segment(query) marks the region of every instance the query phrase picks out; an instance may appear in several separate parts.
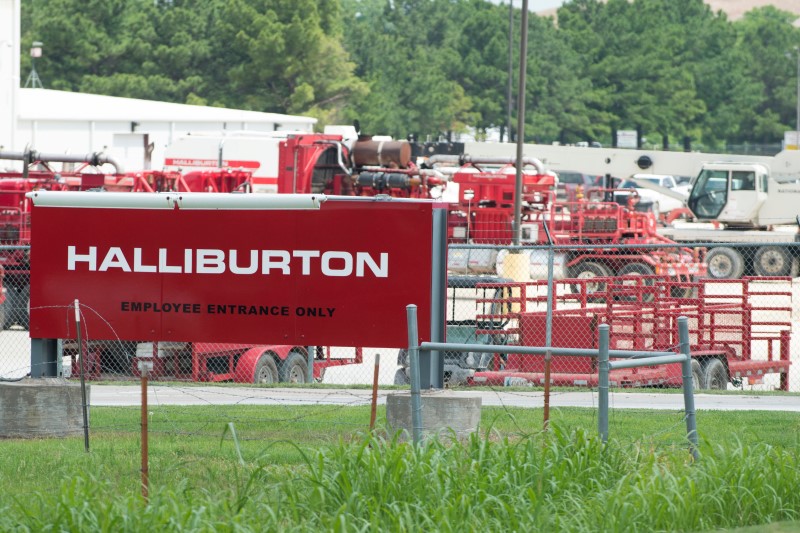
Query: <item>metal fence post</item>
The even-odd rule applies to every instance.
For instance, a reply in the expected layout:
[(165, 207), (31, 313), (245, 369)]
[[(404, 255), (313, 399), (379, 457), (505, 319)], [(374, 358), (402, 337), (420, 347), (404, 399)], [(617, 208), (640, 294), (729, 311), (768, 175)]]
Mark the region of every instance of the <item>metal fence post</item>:
[(690, 346), (688, 324), (688, 318), (684, 316), (678, 317), (678, 330), (679, 334), (680, 350), (686, 357), (682, 364), (683, 392), (684, 396), (687, 436), (690, 443), (690, 451), (695, 462), (699, 459), (698, 442), (692, 374), (692, 360), (690, 352)]
[(314, 358), (315, 346), (307, 346), (307, 370), (306, 383), (314, 383)]
[(407, 311), (408, 343), (408, 350), (410, 367), (411, 395), (411, 405), (412, 435), (415, 446), (420, 444), (422, 427), (421, 412), (420, 385), (419, 350), (419, 344), (417, 314), (417, 306), (412, 304), (406, 307)]
[(599, 434), (603, 442), (606, 443), (608, 439), (609, 409), (609, 338), (609, 324), (601, 324), (599, 327), (599, 340), (598, 344), (599, 348), (598, 360), (599, 364), (599, 399), (598, 428)]
[(554, 258), (554, 250), (547, 223), (543, 222), (544, 228), (546, 229), (549, 242), (547, 269), (547, 288), (548, 294), (546, 314), (546, 337), (545, 342), (548, 349), (544, 358), (544, 430), (548, 429), (550, 416), (551, 366), (552, 355), (550, 349), (552, 346), (552, 331), (553, 311), (554, 289), (553, 280)]

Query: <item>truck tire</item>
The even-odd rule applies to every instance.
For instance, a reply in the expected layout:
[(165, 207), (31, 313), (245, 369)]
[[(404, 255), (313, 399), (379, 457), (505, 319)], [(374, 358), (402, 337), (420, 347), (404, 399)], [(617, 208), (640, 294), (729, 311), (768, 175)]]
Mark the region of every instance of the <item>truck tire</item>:
[(20, 288), (19, 299), (20, 308), (19, 317), (19, 325), (23, 327), (23, 329), (27, 330), (29, 329), (30, 309), (30, 288), (28, 284)]
[(706, 254), (706, 260), (708, 275), (707, 277), (715, 279), (737, 279), (741, 277), (744, 271), (744, 262), (742, 256), (737, 250), (727, 247), (714, 247)]
[(753, 267), (757, 276), (796, 276), (796, 272), (795, 261), (793, 257), (785, 248), (777, 246), (765, 246), (758, 248), (753, 261)]
[[(617, 276), (652, 276), (654, 272), (653, 268), (649, 265), (645, 263), (631, 263), (624, 266), (618, 271)], [(654, 300), (655, 295), (651, 293), (647, 293), (643, 292), (642, 297), (642, 301), (646, 302), (650, 302)], [(653, 278), (649, 278), (644, 281), (643, 286), (651, 286), (655, 283)], [(623, 285), (639, 285), (639, 283), (633, 282), (628, 282), (622, 281)], [(623, 297), (623, 301), (631, 301), (636, 299), (629, 296)]]
[[(610, 269), (604, 265), (600, 263), (592, 261), (583, 261), (570, 268), (570, 277), (586, 280), (597, 277), (611, 277), (612, 273)], [(594, 293), (605, 293), (606, 289), (606, 282), (591, 283), (587, 282), (586, 285), (587, 295), (591, 296)], [(577, 284), (571, 284), (570, 286), (573, 293), (580, 293), (581, 289), (581, 285)]]
[(394, 379), (394, 385), (410, 385), (410, 379), (406, 369), (402, 368), (398, 368), (395, 374)]
[(16, 324), (26, 329), (29, 329), (29, 317), (30, 311), (29, 290), (29, 286), (25, 285), (20, 287), (10, 285), (6, 287), (5, 313), (2, 324), (4, 329), (8, 329), (12, 326)]
[(305, 355), (296, 351), (291, 351), (285, 360), (280, 365), (279, 373), (281, 382), (298, 383), (305, 383), (308, 373), (308, 367)]
[(721, 359), (717, 358), (713, 358), (705, 361), (703, 368), (703, 381), (705, 389), (714, 390), (727, 390), (728, 376), (726, 368)]
[(279, 379), (278, 368), (272, 355), (266, 353), (261, 356), (256, 364), (254, 371), (253, 382), (256, 384), (270, 384), (277, 383)]
[(17, 317), (18, 312), (17, 307), (18, 293), (16, 287), (10, 285), (6, 287), (6, 298), (3, 306), (5, 309), (3, 320), (3, 329), (8, 329), (18, 322)]
[(704, 388), (703, 371), (702, 366), (698, 360), (692, 358), (691, 365), (693, 390), (698, 390)]

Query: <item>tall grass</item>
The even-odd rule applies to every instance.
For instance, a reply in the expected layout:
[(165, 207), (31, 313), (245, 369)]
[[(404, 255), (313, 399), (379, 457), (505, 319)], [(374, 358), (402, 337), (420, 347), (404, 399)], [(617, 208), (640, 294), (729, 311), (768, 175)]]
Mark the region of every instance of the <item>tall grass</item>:
[(243, 468), (232, 460), (236, 481), (199, 487), (180, 481), (152, 488), (149, 505), (135, 492), (119, 495), (110, 491), (113, 481), (82, 474), (63, 482), (59, 491), (43, 493), (32, 499), (0, 499), (0, 530), (133, 531), (466, 531), (700, 531), (797, 519), (800, 509), (800, 467), (796, 448), (777, 448), (762, 444), (746, 445), (735, 441), (719, 445), (703, 442), (701, 461), (692, 463), (686, 449), (652, 449), (613, 441), (606, 446), (582, 429), (566, 430), (555, 423), (549, 433), (510, 438), (497, 436), (490, 431), (464, 442), (430, 443), (417, 449), (405, 442), (368, 436), (315, 450), (298, 449), (301, 463), (275, 467), (269, 455), (249, 460)]

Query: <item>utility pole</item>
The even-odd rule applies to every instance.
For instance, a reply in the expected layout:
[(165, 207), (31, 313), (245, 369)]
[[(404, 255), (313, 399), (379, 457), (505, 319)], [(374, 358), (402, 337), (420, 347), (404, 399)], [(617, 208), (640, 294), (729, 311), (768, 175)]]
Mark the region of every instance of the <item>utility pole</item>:
[(797, 74), (796, 78), (797, 86), (796, 117), (795, 132), (796, 136), (795, 141), (796, 149), (800, 150), (800, 46), (796, 46), (794, 50), (795, 50), (797, 58)]
[(523, 0), (521, 18), (521, 34), (518, 91), (517, 98), (517, 124), (516, 155), (515, 193), (514, 210), (513, 245), (519, 246), (521, 239), (521, 201), (523, 188), (522, 179), (522, 168), (525, 118), (527, 42), (528, 28), (528, 0)]
[(511, 143), (512, 139), (511, 131), (512, 129), (512, 108), (513, 104), (512, 100), (513, 80), (513, 0), (509, 0), (509, 21), (508, 44), (508, 72), (507, 95), (507, 125), (506, 129), (507, 135), (507, 142)]

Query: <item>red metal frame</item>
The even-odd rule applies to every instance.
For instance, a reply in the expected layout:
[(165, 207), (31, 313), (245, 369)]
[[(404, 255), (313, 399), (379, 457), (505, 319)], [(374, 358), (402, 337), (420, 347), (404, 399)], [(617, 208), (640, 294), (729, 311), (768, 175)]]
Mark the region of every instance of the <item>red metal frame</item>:
[[(678, 351), (677, 320), (681, 316), (689, 318), (690, 348), (693, 357), (701, 359), (714, 357), (724, 359), (730, 379), (757, 378), (766, 374), (780, 373), (780, 390), (788, 390), (788, 380), (792, 303), (791, 278), (744, 278), (737, 280), (702, 280), (690, 283), (683, 283), (660, 276), (634, 276), (627, 278), (595, 278), (591, 280), (565, 280), (556, 282), (556, 296), (553, 300), (553, 346), (568, 348), (596, 348), (596, 326), (604, 323), (610, 326), (610, 349), (665, 351)], [(534, 281), (529, 283), (486, 284), (486, 288), (509, 287), (513, 296), (506, 299), (482, 299), (478, 302), (501, 303), (509, 312), (499, 315), (480, 315), (479, 320), (509, 319), (512, 327), (504, 330), (481, 330), (478, 334), (508, 334), (523, 346), (544, 346), (547, 297), (545, 281)], [(522, 378), (535, 383), (544, 383), (544, 361), (542, 356), (527, 356), (510, 354), (503, 363), (505, 368), (476, 373), (473, 384), (502, 385), (508, 377)], [(611, 373), (611, 383), (618, 386), (679, 386), (682, 380), (679, 364), (616, 370)], [(553, 356), (551, 379), (555, 385), (597, 386), (597, 373), (594, 358)], [(602, 293), (586, 291), (585, 284), (600, 282), (606, 285)], [(783, 305), (765, 305), (757, 301), (763, 297), (784, 299)], [(780, 315), (778, 319), (763, 319), (764, 312)], [(580, 285), (578, 292), (570, 292), (566, 285)], [(686, 296), (687, 289), (694, 293)]]

